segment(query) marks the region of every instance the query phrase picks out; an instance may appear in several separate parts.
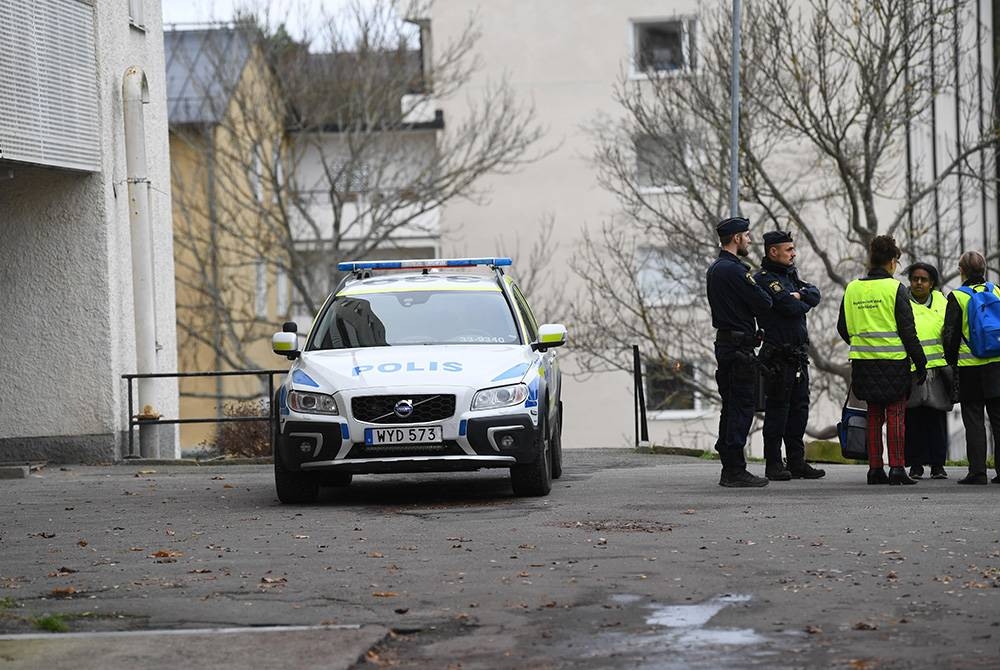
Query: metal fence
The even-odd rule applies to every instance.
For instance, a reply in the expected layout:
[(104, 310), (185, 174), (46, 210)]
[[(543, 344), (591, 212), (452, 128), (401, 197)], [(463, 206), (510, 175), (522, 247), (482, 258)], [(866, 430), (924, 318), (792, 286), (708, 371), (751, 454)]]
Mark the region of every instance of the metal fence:
[[(122, 375), (128, 386), (128, 413), (129, 419), (128, 442), (128, 453), (123, 458), (140, 458), (139, 454), (135, 453), (134, 432), (137, 427), (152, 425), (175, 424), (216, 423), (259, 421), (271, 421), (276, 418), (278, 409), (273, 401), (274, 393), (274, 374), (287, 374), (288, 370), (248, 370), (244, 371), (183, 372), (163, 373), (129, 374)], [(169, 419), (156, 418), (144, 419), (135, 414), (133, 380), (153, 378), (223, 377), (228, 376), (264, 376), (268, 376), (268, 413), (264, 415), (244, 417), (181, 418)], [(274, 447), (272, 434), (272, 452)]]

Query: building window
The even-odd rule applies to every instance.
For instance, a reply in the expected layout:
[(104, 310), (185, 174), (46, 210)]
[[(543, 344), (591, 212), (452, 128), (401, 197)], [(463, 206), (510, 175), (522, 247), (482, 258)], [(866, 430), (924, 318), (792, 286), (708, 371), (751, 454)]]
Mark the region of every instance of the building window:
[(144, 9), (143, 5), (145, 0), (128, 0), (129, 12), (129, 21), (131, 26), (145, 30)]
[(649, 135), (642, 135), (634, 138), (634, 145), (636, 160), (636, 185), (642, 189), (661, 189), (670, 186), (677, 178), (672, 176), (683, 168), (684, 147), (679, 143), (665, 137)]
[(255, 313), (258, 318), (265, 318), (267, 315), (267, 267), (264, 259), (260, 259), (255, 262), (256, 281), (255, 300)]
[(284, 268), (278, 268), (276, 279), (276, 307), (277, 317), (282, 318), (287, 316), (289, 304), (289, 284), (288, 277)]
[(646, 360), (645, 367), (646, 406), (649, 411), (663, 411), (692, 410), (696, 409), (696, 395), (692, 385), (694, 374), (694, 367), (689, 363), (677, 360), (661, 361)]
[(668, 20), (633, 20), (633, 65), (636, 74), (662, 73), (695, 69), (696, 65), (696, 20), (689, 18), (676, 18)]

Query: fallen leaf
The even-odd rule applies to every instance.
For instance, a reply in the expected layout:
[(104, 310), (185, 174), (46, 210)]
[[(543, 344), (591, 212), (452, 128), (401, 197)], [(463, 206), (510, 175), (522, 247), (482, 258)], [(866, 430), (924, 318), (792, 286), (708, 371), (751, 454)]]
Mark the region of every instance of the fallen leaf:
[(225, 489), (230, 489), (235, 488), (235, 486), (227, 483), (228, 484), (224, 484), (223, 487)]
[(536, 549), (535, 545), (529, 544), (522, 544), (517, 547), (520, 549)]
[(216, 475), (209, 478), (212, 480), (223, 480), (226, 478), (225, 477), (220, 475)]
[(78, 572), (78, 570), (66, 567), (62, 567), (57, 570), (48, 574), (47, 577), (59, 577), (64, 576)]
[(283, 577), (261, 577), (261, 583), (266, 584), (272, 584), (287, 583), (287, 578)]
[(56, 597), (66, 597), (77, 593), (77, 589), (72, 586), (66, 586), (64, 587), (57, 587), (52, 589), (51, 594)]
[(689, 515), (691, 514), (695, 514), (695, 509), (690, 508), (688, 509), (687, 509), (680, 513)]
[(399, 608), (394, 609), (395, 614), (406, 614), (409, 610), (409, 608), (401, 607)]
[(384, 558), (384, 555), (380, 552), (374, 551), (369, 554), (369, 557), (376, 558)]
[(212, 569), (203, 568), (199, 568), (197, 569), (193, 569), (189, 571), (189, 573), (198, 574), (212, 573)]
[(807, 625), (804, 630), (809, 634), (818, 634), (822, 633), (822, 629), (818, 626), (814, 625)]
[(174, 558), (178, 557), (183, 556), (183, 552), (172, 550), (159, 550), (149, 555), (149, 557), (156, 558)]
[(142, 469), (144, 470), (139, 470), (136, 474), (136, 476), (143, 475), (156, 474), (156, 470), (150, 469)]
[(372, 595), (377, 598), (382, 598), (397, 597), (398, 593), (390, 591), (375, 591)]
[(292, 536), (295, 539), (309, 539), (310, 536), (308, 535), (297, 534)]
[(168, 536), (174, 536), (176, 535), (175, 531), (174, 531), (170, 529), (166, 529), (164, 533)]
[(41, 532), (35, 532), (37, 533), (32, 533), (27, 536), (32, 537), (38, 537), (46, 539), (50, 539), (55, 537), (55, 533)]
[(86, 547), (90, 543), (86, 540), (78, 540), (77, 545), (81, 547)]
[(873, 631), (878, 629), (877, 625), (866, 623), (868, 622), (857, 622), (851, 627), (855, 630), (864, 631)]

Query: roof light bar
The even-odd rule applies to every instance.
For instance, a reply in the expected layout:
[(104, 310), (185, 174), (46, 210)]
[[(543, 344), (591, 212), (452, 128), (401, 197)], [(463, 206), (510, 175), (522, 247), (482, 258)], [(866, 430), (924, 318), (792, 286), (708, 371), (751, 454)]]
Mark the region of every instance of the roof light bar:
[(449, 268), (483, 266), (499, 267), (512, 265), (512, 259), (508, 257), (490, 257), (484, 258), (427, 259), (394, 261), (355, 261), (338, 263), (338, 271), (351, 272), (363, 270), (416, 269), (439, 268)]

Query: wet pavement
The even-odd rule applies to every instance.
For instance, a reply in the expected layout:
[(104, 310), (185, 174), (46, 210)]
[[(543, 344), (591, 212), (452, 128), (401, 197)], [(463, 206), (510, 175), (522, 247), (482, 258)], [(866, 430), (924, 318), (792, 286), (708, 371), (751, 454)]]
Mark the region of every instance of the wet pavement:
[[(201, 641), (224, 658), (246, 658), (241, 667), (266, 667), (265, 656), (244, 653), (253, 646), (220, 629), (244, 630), (254, 639), (285, 636), (284, 653), (305, 662), (314, 648), (335, 648), (345, 631), (363, 627), (372, 637), (326, 654), (329, 667), (457, 668), (1000, 667), (1000, 486), (959, 487), (953, 478), (910, 487), (866, 486), (864, 466), (829, 466), (826, 480), (777, 482), (760, 491), (718, 488), (718, 464), (684, 457), (635, 454), (620, 450), (566, 450), (566, 473), (547, 498), (515, 499), (503, 472), (359, 478), (348, 489), (329, 489), (316, 505), (289, 507), (276, 503), (269, 466), (47, 468), (26, 479), (0, 481), (0, 628), (0, 667), (31, 667), (32, 660), (75, 658), (78, 667), (130, 667), (107, 636), (93, 639), (103, 654), (58, 652), (52, 626), (73, 632), (130, 631), (166, 638), (160, 631), (198, 630)], [(166, 643), (144, 666), (178, 666), (178, 645)], [(39, 656), (25, 657), (25, 633)]]

